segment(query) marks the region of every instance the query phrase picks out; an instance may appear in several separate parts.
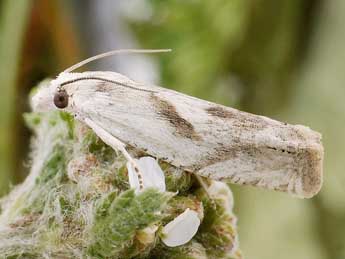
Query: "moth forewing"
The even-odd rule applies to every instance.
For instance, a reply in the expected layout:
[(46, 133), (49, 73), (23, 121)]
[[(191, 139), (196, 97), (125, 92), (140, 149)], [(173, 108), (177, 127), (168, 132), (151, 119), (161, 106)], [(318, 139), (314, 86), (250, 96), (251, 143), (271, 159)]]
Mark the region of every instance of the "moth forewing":
[(320, 135), (306, 127), (282, 123), (268, 118), (239, 111), (235, 109), (212, 103), (159, 87), (137, 83), (120, 74), (112, 72), (86, 72), (72, 75), (76, 78), (86, 78), (81, 80), (67, 79), (73, 83), (64, 84), (66, 91), (71, 93), (73, 105), (67, 109), (74, 114), (78, 114), (80, 118), (87, 118), (100, 126), (106, 131), (126, 144), (183, 169), (210, 178), (243, 185), (250, 185), (287, 192), (300, 197), (311, 197), (319, 191), (322, 183), (322, 168), (323, 150), (320, 140)]
[(320, 134), (304, 126), (286, 124), (268, 118), (239, 111), (235, 109), (209, 102), (167, 89), (151, 85), (138, 83), (118, 73), (101, 71), (78, 73), (69, 73), (75, 69), (91, 61), (118, 53), (150, 53), (165, 52), (170, 50), (119, 50), (97, 55), (68, 68), (50, 83), (49, 87), (42, 87), (32, 99), (33, 107), (40, 111), (50, 111), (54, 106), (71, 113), (78, 119), (88, 124), (103, 141), (112, 147), (121, 151), (137, 170), (134, 160), (125, 149), (126, 145), (143, 151), (152, 156), (165, 161), (175, 166), (202, 176), (237, 184), (257, 186), (287, 192), (299, 197), (312, 197), (320, 190), (322, 183), (323, 149)]

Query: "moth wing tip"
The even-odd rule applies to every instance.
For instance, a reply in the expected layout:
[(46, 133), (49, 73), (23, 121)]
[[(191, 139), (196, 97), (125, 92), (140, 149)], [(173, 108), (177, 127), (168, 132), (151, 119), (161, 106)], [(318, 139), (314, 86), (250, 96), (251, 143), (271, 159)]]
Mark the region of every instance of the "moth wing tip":
[(302, 198), (311, 198), (317, 194), (321, 189), (323, 182), (323, 164), (324, 150), (322, 144), (316, 144), (310, 148), (306, 148), (304, 152), (304, 159), (302, 158), (305, 162), (303, 162), (303, 166), (302, 183), (302, 188), (301, 192), (298, 196)]

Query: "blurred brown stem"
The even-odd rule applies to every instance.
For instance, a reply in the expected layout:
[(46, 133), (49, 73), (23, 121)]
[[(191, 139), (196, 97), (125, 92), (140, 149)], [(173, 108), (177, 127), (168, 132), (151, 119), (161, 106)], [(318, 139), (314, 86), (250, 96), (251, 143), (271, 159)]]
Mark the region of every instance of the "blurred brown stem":
[(0, 132), (0, 194), (6, 191), (6, 188), (11, 177), (13, 153), (14, 147), (13, 148), (14, 137), (11, 133), (11, 128), (14, 117), (13, 115), (15, 106), (15, 87), (17, 78), (20, 53), (22, 46), (22, 40), (24, 33), (31, 4), (31, 0), (21, 1), (4, 0), (1, 5), (0, 32), (1, 37), (0, 46), (0, 68), (0, 80), (2, 84), (1, 88), (0, 101), (2, 109), (0, 116), (0, 123), (1, 127)]

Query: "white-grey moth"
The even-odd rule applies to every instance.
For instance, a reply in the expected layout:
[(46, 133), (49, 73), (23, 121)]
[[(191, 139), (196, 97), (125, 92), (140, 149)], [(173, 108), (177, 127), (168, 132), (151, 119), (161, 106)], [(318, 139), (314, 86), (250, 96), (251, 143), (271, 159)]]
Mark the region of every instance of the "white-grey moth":
[(77, 68), (91, 61), (118, 53), (145, 53), (162, 52), (167, 50), (119, 50), (105, 53), (85, 60), (64, 71), (46, 87), (41, 88), (32, 99), (35, 111), (48, 111), (54, 109), (60, 109), (73, 114), (75, 118), (85, 123), (107, 144), (113, 148), (122, 152), (126, 158), (134, 167), (139, 172), (134, 160), (126, 150), (128, 146), (142, 151), (151, 156), (167, 162), (186, 171), (205, 177), (242, 185), (250, 185), (287, 192), (296, 196), (305, 198), (314, 196), (320, 189), (322, 184), (323, 150), (320, 134), (304, 126), (287, 124), (266, 117), (251, 114), (193, 97), (169, 89), (133, 81), (120, 73), (99, 71), (78, 73), (71, 73)]

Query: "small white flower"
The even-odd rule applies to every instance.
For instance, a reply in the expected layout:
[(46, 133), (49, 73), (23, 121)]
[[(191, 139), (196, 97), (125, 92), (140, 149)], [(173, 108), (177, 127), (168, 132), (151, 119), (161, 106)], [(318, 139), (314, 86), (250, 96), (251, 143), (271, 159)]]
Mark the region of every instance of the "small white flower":
[[(173, 247), (185, 244), (191, 240), (197, 232), (200, 225), (200, 220), (196, 211), (187, 208), (183, 213), (178, 216), (173, 220), (163, 227), (162, 234), (162, 240), (168, 247)], [(154, 187), (163, 192), (166, 192), (165, 176), (158, 163), (153, 157), (143, 157), (138, 160), (134, 160), (139, 168), (143, 188)], [(131, 163), (127, 163), (128, 174), (129, 178), (130, 187), (135, 189), (136, 193), (140, 192), (140, 180)], [(152, 239), (158, 227), (148, 228), (146, 231), (150, 232), (149, 235)], [(145, 238), (147, 233), (145, 231)]]
[(183, 213), (178, 216), (173, 220), (166, 225), (164, 227), (162, 231), (163, 236), (162, 240), (166, 245), (170, 247), (174, 247), (182, 245), (188, 242), (193, 238), (197, 231), (200, 225), (200, 220), (198, 216), (198, 213), (188, 208)]
[[(144, 189), (150, 187), (154, 187), (163, 192), (165, 192), (166, 188), (165, 181), (165, 176), (157, 161), (151, 157), (141, 157), (139, 160), (135, 159), (135, 161), (139, 169), (142, 179), (142, 184)], [(128, 174), (130, 186), (132, 188), (134, 188), (137, 194), (140, 190), (140, 183), (137, 172), (136, 173), (131, 163), (127, 163)]]

